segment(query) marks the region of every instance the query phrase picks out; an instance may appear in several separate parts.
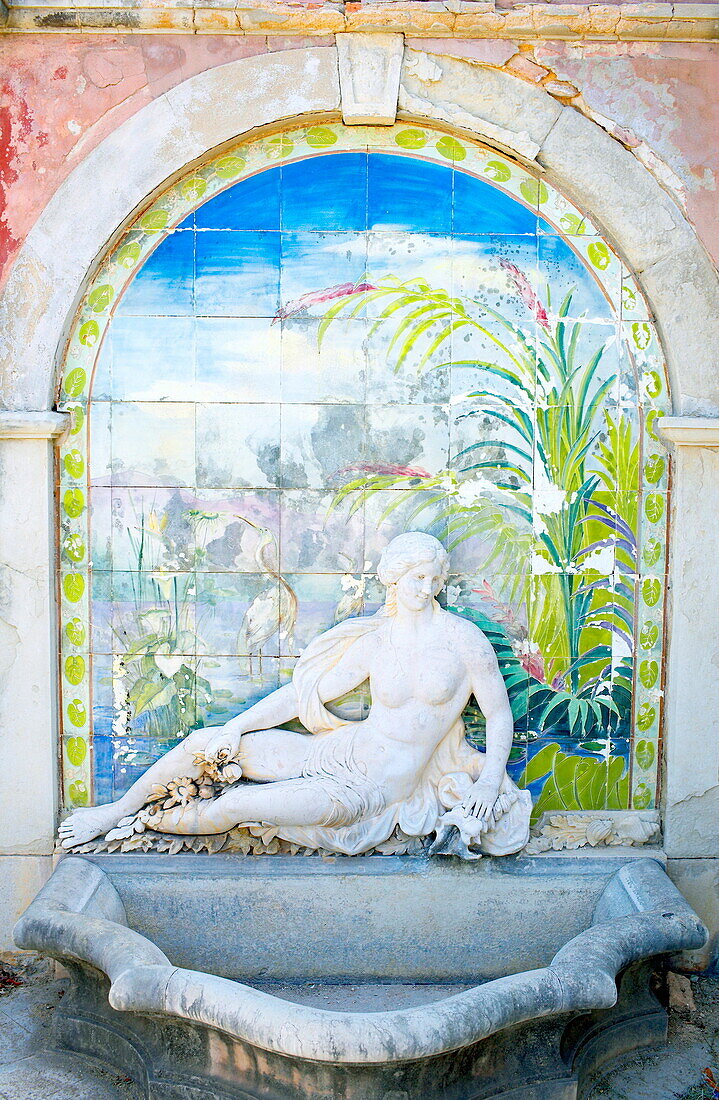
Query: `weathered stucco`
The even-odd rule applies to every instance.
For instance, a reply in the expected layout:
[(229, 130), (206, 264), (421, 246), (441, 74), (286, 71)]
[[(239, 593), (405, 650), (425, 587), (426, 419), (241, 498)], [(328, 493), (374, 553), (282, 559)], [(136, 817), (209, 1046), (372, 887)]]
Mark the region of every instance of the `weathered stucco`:
[[(70, 171), (106, 136), (153, 99), (193, 75), (237, 59), (299, 47), (334, 45), (334, 35), (294, 37), (263, 34), (112, 34), (94, 38), (84, 34), (6, 34), (2, 37), (3, 75), (0, 108), (0, 208), (0, 286), (27, 233), (45, 204)], [(534, 46), (520, 38), (437, 38), (425, 36), (405, 39), (409, 48), (461, 58), (509, 72), (587, 113), (632, 150), (684, 207), (715, 262), (719, 259), (719, 223), (716, 218), (719, 153), (713, 137), (719, 128), (719, 105), (714, 91), (719, 80), (719, 47), (716, 43), (544, 41)]]
[[(45, 205), (67, 176), (99, 143), (143, 107), (189, 77), (237, 59), (281, 50), (314, 45), (311, 39), (168, 36), (163, 37), (114, 35), (99, 40), (77, 34), (61, 39), (41, 34), (31, 37), (12, 35), (2, 38), (2, 78), (0, 82), (0, 286), (28, 232)], [(320, 44), (331, 45), (331, 40), (323, 39)]]
[[(88, 271), (120, 224), (183, 166), (240, 133), (305, 115), (340, 117), (340, 78), (332, 33), (313, 38), (258, 34), (5, 34), (2, 39), (4, 79), (0, 107), (2, 216), (0, 222), (0, 276), (5, 282), (6, 407), (19, 409), (52, 407), (57, 348)], [(398, 106), (402, 117), (432, 119), (490, 140), (540, 167), (598, 221), (638, 273), (653, 305), (670, 364), (677, 412), (716, 415), (718, 407), (719, 285), (709, 257), (719, 257), (716, 214), (717, 46), (708, 44), (593, 42), (577, 46), (558, 41), (530, 44), (533, 22), (517, 8), (497, 29), (498, 38), (449, 39), (444, 5), (416, 5), (414, 39), (407, 39)], [(47, 441), (8, 439), (0, 526), (7, 533), (6, 576), (10, 579), (0, 635), (6, 657), (3, 729), (37, 760), (36, 818), (11, 810), (2, 849), (22, 861), (50, 852), (54, 818), (54, 658), (50, 538), (52, 469)], [(676, 618), (669, 683), (668, 851), (674, 858), (716, 856), (717, 767), (697, 786), (689, 766), (703, 755), (711, 729), (706, 710), (717, 672), (711, 645), (697, 667), (697, 638), (713, 635), (717, 592), (704, 568), (717, 556), (710, 487), (717, 482), (713, 451), (680, 460), (675, 508), (675, 562), (685, 559), (673, 597)], [(31, 504), (37, 528), (32, 541), (38, 556), (19, 567), (17, 541), (10, 545)], [(375, 9), (364, 7), (362, 18), (376, 29), (389, 29)], [(606, 16), (605, 37), (618, 29), (616, 12)], [(4, 806), (18, 806), (17, 784), (3, 800)], [(327, 28), (338, 12), (326, 4)], [(16, 682), (26, 691), (18, 703)]]

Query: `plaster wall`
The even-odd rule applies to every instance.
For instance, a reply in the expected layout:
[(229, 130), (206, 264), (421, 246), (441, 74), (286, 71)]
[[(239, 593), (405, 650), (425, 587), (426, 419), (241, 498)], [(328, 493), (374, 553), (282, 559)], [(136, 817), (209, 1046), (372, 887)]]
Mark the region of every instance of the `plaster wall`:
[[(197, 35), (177, 34), (58, 35), (38, 33), (33, 35), (9, 34), (2, 36), (0, 186), (6, 205), (0, 216), (0, 284), (4, 281), (23, 240), (53, 193), (76, 165), (111, 132), (147, 104), (191, 76), (235, 60), (289, 49), (333, 46), (334, 36)], [(406, 37), (407, 47), (501, 69), (543, 89), (555, 89), (559, 102), (567, 102), (591, 116), (629, 148), (682, 204), (715, 263), (719, 261), (719, 231), (716, 214), (719, 153), (713, 137), (719, 127), (719, 106), (715, 92), (719, 76), (719, 47), (716, 43), (604, 42), (575, 43), (544, 41), (534, 45), (518, 39), (467, 39)]]
[[(6, 159), (1, 177), (7, 203), (0, 239), (5, 281), (18, 260), (20, 274), (5, 305), (27, 309), (30, 345), (42, 329), (42, 355), (9, 346), (7, 407), (43, 409), (52, 398), (46, 379), (72, 303), (66, 294), (45, 312), (43, 296), (62, 274), (76, 290), (103, 244), (136, 204), (184, 164), (243, 130), (306, 112), (338, 114), (341, 100), (333, 40), (125, 35), (52, 37), (6, 35), (2, 40), (5, 63), (2, 125)], [(707, 251), (717, 258), (715, 203), (717, 167), (709, 92), (716, 77), (716, 46), (605, 43), (581, 48), (545, 42), (532, 51), (512, 40), (453, 43), (423, 39), (405, 43), (438, 52), (406, 51), (399, 103), (405, 117), (428, 117), (484, 136), (543, 166), (588, 212), (602, 206), (602, 221), (642, 279), (655, 305), (673, 373), (678, 410), (713, 413), (719, 408), (719, 380), (716, 373), (716, 273), (681, 212), (684, 207)], [(49, 863), (55, 814), (55, 728), (50, 446), (45, 439), (4, 441), (0, 527), (7, 540), (2, 632), (8, 643), (0, 714), (4, 738), (22, 747), (23, 774), (32, 776), (33, 793), (7, 768), (0, 850), (13, 860), (13, 896), (19, 909), (29, 900)], [(676, 620), (668, 685), (672, 714), (667, 729), (667, 849), (698, 896), (690, 899), (706, 917), (716, 840), (709, 822), (716, 819), (716, 759), (710, 758), (705, 784), (691, 767), (712, 733), (706, 718), (715, 669), (712, 645), (696, 671), (697, 639), (713, 637), (716, 602), (706, 598), (705, 562), (716, 559), (710, 492), (716, 453), (702, 450), (679, 463), (674, 559), (685, 563), (677, 577), (673, 604)], [(264, 66), (249, 67), (232, 87), (236, 109), (211, 116), (207, 104), (227, 90), (227, 71), (212, 73), (224, 62), (313, 46), (317, 83), (308, 85), (304, 54), (269, 67), (291, 95), (279, 96), (259, 77)], [(47, 210), (43, 232), (24, 253), (21, 246)], [(55, 254), (54, 267), (42, 266), (37, 241)], [(74, 259), (62, 251), (74, 236), (80, 246)], [(60, 186), (77, 170), (82, 189)], [(177, 85), (205, 72), (211, 83)], [(114, 183), (107, 191), (98, 185), (105, 170)], [(121, 164), (146, 163), (123, 176)], [(702, 861), (701, 875), (691, 874), (692, 860)], [(147, 141), (154, 151), (151, 157), (138, 155)], [(257, 87), (269, 89), (258, 103)], [(14, 369), (25, 358), (24, 373)]]

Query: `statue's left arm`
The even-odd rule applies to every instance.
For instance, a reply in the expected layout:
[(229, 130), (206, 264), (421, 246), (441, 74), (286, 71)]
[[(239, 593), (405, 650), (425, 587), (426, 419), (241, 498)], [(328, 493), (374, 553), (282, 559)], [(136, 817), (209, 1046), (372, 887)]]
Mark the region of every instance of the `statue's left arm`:
[(494, 651), (485, 637), (481, 634), (477, 641), (473, 641), (470, 668), (471, 689), (484, 716), (486, 725), (486, 752), (483, 770), (463, 804), (466, 811), (473, 816), (484, 819), (490, 815), (504, 777), (513, 737), (513, 718), (506, 689)]

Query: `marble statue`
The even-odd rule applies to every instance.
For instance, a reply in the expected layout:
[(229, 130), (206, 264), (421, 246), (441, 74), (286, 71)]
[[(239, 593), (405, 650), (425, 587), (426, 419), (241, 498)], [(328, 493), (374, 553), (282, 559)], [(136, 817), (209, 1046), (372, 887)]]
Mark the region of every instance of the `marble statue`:
[[(448, 555), (438, 539), (411, 531), (394, 538), (382, 553), (377, 575), (386, 588), (386, 603), (374, 616), (344, 620), (311, 642), (298, 660), (291, 683), (276, 690), (222, 726), (197, 729), (153, 764), (116, 803), (76, 810), (59, 827), (63, 847), (78, 848), (107, 833), (129, 817), (155, 833), (182, 835), (219, 834), (240, 826), (262, 826), (263, 832), (300, 846), (351, 855), (372, 851), (398, 832), (410, 838), (434, 838), (429, 852), (477, 858), (482, 854), (504, 855), (520, 851), (528, 841), (531, 796), (514, 785), (505, 771), (514, 731), (506, 689), (491, 644), (474, 624), (441, 608), (435, 599), (447, 577)], [(369, 680), (372, 701), (368, 716), (357, 722), (338, 717), (327, 705)], [(486, 754), (467, 743), (461, 715), (472, 693), (486, 719)], [(225, 785), (169, 805), (157, 801), (157, 794), (184, 776), (195, 792), (208, 770)], [(281, 728), (298, 717), (308, 734)]]

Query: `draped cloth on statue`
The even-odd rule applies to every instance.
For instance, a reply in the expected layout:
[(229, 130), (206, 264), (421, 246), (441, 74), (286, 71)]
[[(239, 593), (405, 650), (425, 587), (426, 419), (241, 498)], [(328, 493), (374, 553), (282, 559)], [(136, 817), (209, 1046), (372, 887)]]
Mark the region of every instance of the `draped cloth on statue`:
[[(483, 769), (485, 755), (469, 745), (461, 719), (456, 722), (436, 748), (410, 798), (387, 805), (382, 789), (355, 758), (354, 745), (362, 735), (362, 723), (341, 718), (324, 707), (319, 690), (320, 682), (356, 642), (388, 622), (383, 610), (371, 617), (346, 620), (310, 642), (298, 661), (292, 678), (299, 702), (299, 718), (316, 740), (302, 774), (308, 778), (322, 778), (324, 788), (330, 792), (334, 810), (324, 824), (317, 826), (271, 826), (262, 836), (274, 835), (290, 842), (351, 855), (362, 854), (387, 842), (397, 827), (409, 837), (426, 837), (437, 829), (445, 810), (458, 807)], [(500, 789), (507, 807), (491, 827), (475, 837), (475, 844), (485, 854), (504, 855), (520, 850), (529, 838), (530, 792), (519, 790), (506, 773)]]

